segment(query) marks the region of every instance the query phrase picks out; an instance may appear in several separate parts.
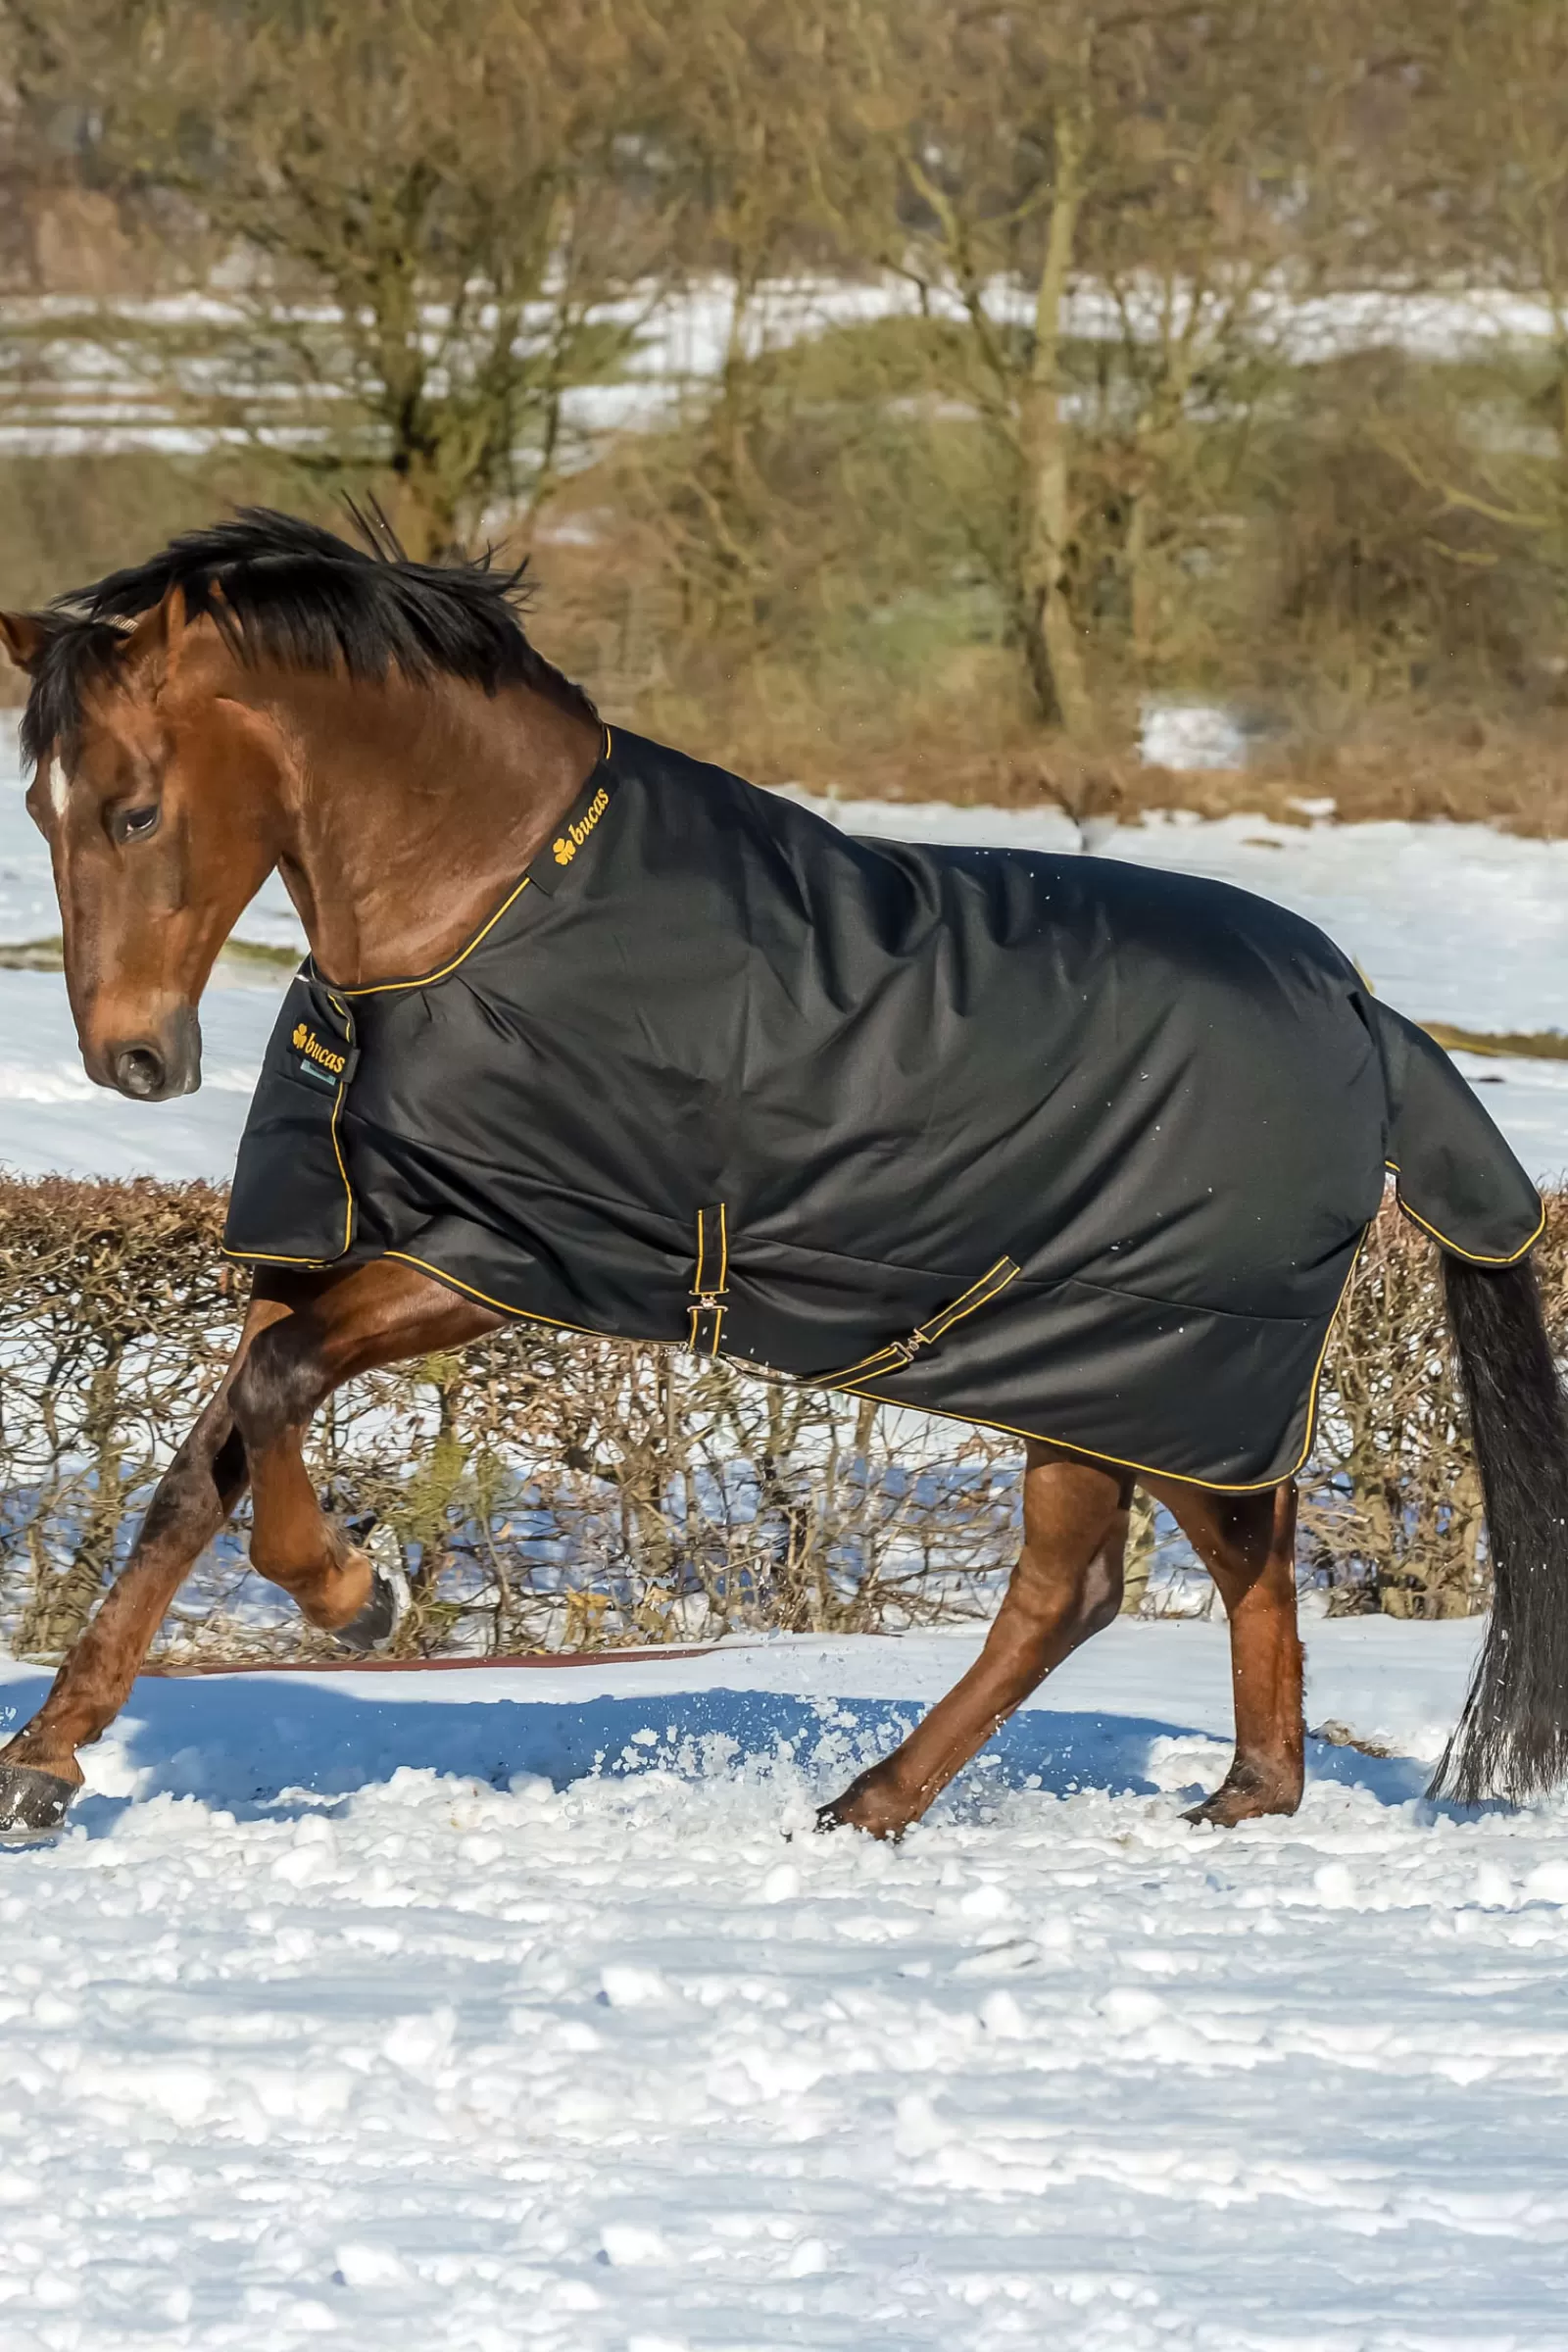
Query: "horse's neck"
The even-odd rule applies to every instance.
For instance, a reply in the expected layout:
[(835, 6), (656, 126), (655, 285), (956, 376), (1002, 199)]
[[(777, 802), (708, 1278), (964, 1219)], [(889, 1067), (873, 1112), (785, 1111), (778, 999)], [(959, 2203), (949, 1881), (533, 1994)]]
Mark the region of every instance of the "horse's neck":
[(529, 691), (514, 688), (488, 699), (478, 689), (448, 683), (425, 689), (361, 686), (338, 697), (314, 696), (288, 713), (298, 751), (288, 845), (278, 862), (321, 970), (347, 987), (429, 969), (462, 948), (555, 829), (601, 754), (602, 729)]

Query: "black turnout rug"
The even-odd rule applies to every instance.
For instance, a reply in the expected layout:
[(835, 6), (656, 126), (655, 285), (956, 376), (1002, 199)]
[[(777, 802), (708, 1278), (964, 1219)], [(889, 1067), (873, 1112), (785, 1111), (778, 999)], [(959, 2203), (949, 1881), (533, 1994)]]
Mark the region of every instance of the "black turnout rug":
[(1371, 995), (1347, 957), (1307, 921), (1233, 888), (1114, 861), (862, 841), (731, 774), (617, 730), (567, 821), (472, 943), (438, 971), (369, 988), (338, 989), (308, 960), (286, 994), (238, 1156), (226, 1247), (239, 1259), (327, 1265), (396, 1254), (512, 1314), (582, 1332), (686, 1346), (814, 1383), (1065, 1443), (1119, 1462), (1229, 1488), (1270, 1484), (1294, 1471), (1309, 1447), (1315, 1385), (1333, 1315), (1392, 1164), (1405, 1207), (1461, 1255), (1503, 1263), (1528, 1250), (1542, 1218), (1536, 1190), (1446, 1055)]

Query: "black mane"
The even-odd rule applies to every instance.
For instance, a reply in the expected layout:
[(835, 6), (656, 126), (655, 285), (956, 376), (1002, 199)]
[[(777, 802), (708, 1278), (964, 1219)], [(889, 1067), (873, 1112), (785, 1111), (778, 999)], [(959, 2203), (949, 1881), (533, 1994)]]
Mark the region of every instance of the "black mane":
[(210, 614), (242, 662), (267, 659), (297, 669), (380, 679), (394, 666), (416, 682), (441, 674), (464, 679), (492, 696), (508, 684), (530, 687), (578, 716), (598, 719), (593, 702), (532, 647), (521, 624), (525, 565), (497, 570), (490, 556), (436, 565), (362, 550), (318, 525), (267, 509), (247, 508), (225, 522), (180, 535), (150, 560), (60, 596), (44, 615), (46, 642), (35, 663), (21, 734), (24, 753), (34, 765), (52, 744), (68, 744), (80, 727), (86, 692), (112, 671), (127, 624), (157, 606), (175, 583), (182, 589), (190, 615)]

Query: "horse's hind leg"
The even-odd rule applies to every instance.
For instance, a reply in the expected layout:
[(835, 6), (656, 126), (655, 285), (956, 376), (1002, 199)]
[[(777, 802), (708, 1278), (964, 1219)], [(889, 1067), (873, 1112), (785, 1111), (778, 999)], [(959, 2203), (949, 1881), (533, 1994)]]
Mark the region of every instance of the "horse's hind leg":
[(817, 1817), (820, 1829), (853, 1826), (879, 1838), (899, 1838), (1057, 1663), (1118, 1613), (1132, 1479), (1098, 1465), (1031, 1444), (1024, 1483), (1024, 1547), (979, 1659), (896, 1751), (861, 1775)]
[(1259, 1494), (1230, 1495), (1164, 1481), (1151, 1487), (1181, 1526), (1218, 1587), (1229, 1619), (1236, 1735), (1234, 1759), (1219, 1788), (1187, 1818), (1225, 1827), (1261, 1815), (1295, 1813), (1303, 1788), (1302, 1660), (1298, 1631), (1295, 1569), (1297, 1491), (1293, 1481)]

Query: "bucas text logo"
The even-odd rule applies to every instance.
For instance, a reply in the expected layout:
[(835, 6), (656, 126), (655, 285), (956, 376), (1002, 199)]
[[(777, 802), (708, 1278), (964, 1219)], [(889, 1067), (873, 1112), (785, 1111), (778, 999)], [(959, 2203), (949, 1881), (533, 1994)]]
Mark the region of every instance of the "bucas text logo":
[(564, 866), (569, 863), (596, 825), (608, 805), (608, 790), (601, 787), (582, 818), (571, 822), (553, 844), (553, 854), (558, 864)]
[(292, 1045), (310, 1060), (319, 1065), (320, 1069), (335, 1076), (341, 1075), (345, 1067), (346, 1056), (323, 1046), (313, 1030), (302, 1020), (292, 1032)]

